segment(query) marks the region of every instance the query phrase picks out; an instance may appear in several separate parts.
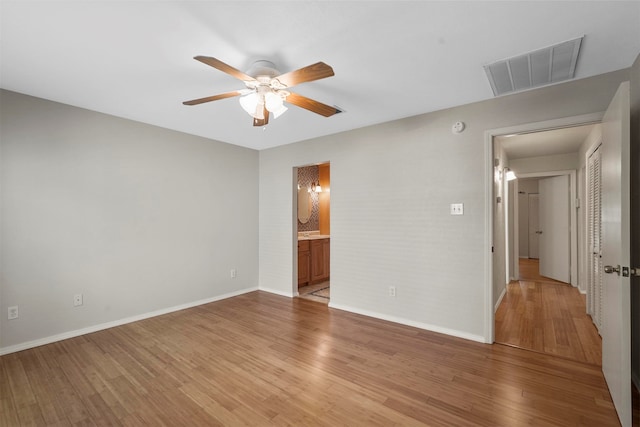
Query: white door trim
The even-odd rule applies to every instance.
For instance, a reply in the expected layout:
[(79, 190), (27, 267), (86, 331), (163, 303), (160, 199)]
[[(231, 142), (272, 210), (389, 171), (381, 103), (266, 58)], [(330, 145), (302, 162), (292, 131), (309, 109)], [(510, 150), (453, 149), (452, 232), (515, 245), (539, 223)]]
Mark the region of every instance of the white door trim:
[(493, 298), (493, 256), (492, 252), (493, 240), (493, 209), (494, 197), (493, 182), (494, 178), (493, 149), (493, 138), (500, 135), (523, 134), (601, 122), (605, 112), (603, 112), (568, 117), (501, 128), (485, 130), (484, 152), (485, 164), (485, 189), (484, 193), (485, 207), (485, 267), (484, 282), (485, 290), (484, 294), (485, 300), (484, 339), (486, 343), (493, 343), (495, 338), (495, 322)]

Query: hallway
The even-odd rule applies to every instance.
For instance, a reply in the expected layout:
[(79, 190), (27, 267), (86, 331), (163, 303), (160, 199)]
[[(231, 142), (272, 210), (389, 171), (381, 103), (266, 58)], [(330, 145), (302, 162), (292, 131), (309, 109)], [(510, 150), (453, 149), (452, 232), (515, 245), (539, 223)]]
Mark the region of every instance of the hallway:
[(553, 280), (539, 275), (537, 259), (519, 259), (520, 280), (508, 283), (506, 293), (495, 315), (496, 322), (495, 342), (521, 348), (554, 355), (590, 364), (601, 365), (601, 339), (591, 319), (586, 313), (586, 297), (571, 285)]

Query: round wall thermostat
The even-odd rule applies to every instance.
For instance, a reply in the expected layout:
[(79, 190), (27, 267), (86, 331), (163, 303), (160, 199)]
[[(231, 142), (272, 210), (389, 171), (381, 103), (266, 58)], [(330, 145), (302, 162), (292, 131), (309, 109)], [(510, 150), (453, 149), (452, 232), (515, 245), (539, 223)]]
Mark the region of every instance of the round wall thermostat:
[(458, 134), (456, 133), (460, 133), (465, 129), (465, 125), (464, 122), (460, 121), (457, 122), (452, 125), (452, 132)]

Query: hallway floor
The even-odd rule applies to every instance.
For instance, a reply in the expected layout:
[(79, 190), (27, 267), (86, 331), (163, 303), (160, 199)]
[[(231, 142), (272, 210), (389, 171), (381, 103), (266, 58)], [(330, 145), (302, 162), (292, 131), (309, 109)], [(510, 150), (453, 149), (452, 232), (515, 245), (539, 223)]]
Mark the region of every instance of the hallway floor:
[(521, 259), (519, 265), (521, 279), (508, 284), (506, 293), (495, 315), (495, 342), (558, 356), (590, 364), (601, 365), (601, 339), (590, 317), (586, 313), (586, 297), (569, 284), (553, 280), (539, 275), (538, 260), (532, 259)]

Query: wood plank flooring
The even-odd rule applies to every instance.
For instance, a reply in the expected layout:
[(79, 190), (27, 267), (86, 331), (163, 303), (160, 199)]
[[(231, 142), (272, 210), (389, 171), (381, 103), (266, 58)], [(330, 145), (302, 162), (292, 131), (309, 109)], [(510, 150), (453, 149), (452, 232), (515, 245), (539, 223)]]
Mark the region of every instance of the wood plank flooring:
[(507, 285), (507, 291), (495, 315), (495, 342), (564, 357), (600, 366), (602, 358), (601, 353), (601, 339), (591, 319), (586, 313), (585, 296), (580, 294), (577, 288), (565, 283), (557, 281), (538, 275), (538, 260), (521, 259), (519, 264), (521, 280), (512, 282)]
[(345, 312), (299, 298), (292, 299), (262, 292), (251, 293), (0, 357), (0, 426), (38, 425), (57, 426), (77, 425), (258, 426), (475, 426), (566, 425), (617, 426), (618, 421), (601, 372), (597, 366), (510, 347), (473, 342)]

